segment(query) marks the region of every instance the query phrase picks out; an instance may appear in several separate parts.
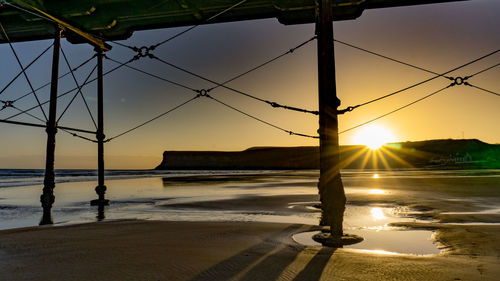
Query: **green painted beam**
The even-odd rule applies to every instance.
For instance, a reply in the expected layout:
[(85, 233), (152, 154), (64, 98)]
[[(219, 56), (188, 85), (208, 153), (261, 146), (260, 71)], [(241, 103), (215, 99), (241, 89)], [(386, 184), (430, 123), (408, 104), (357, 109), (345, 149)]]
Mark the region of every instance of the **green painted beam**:
[[(28, 41), (53, 38), (57, 28), (56, 24), (39, 16), (38, 9), (80, 30), (105, 41), (125, 39), (131, 36), (134, 31), (201, 24), (238, 21), (269, 18), (276, 18), (284, 25), (310, 23), (315, 22), (315, 0), (309, 0), (249, 0), (207, 22), (211, 17), (240, 2), (241, 0), (97, 0), (0, 0), (0, 21), (4, 26), (11, 41)], [(334, 20), (349, 20), (358, 18), (365, 9), (370, 9), (458, 1), (456, 0), (335, 0), (332, 5)], [(69, 31), (64, 35), (72, 42), (89, 42), (80, 35)], [(0, 44), (6, 41), (0, 33)]]

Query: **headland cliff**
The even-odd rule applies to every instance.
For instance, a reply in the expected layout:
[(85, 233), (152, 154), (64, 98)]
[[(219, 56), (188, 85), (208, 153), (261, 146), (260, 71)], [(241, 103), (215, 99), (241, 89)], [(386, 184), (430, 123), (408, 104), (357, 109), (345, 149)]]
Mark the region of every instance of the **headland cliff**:
[[(352, 169), (378, 169), (411, 168), (460, 169), (500, 169), (500, 145), (484, 143), (476, 139), (464, 139), (458, 140), (444, 139), (410, 142), (390, 143), (375, 151), (360, 145), (346, 145), (340, 147), (341, 168)], [(163, 160), (155, 169), (190, 170), (202, 169), (221, 170), (290, 169), (319, 169), (319, 147), (309, 146), (302, 147), (257, 147), (235, 152), (219, 151), (164, 151)]]

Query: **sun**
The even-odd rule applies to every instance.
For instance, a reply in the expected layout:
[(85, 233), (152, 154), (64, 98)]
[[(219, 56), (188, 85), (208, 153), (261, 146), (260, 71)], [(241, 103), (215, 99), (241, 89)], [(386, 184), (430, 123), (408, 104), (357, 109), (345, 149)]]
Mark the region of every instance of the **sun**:
[(383, 146), (384, 144), (396, 141), (392, 133), (381, 125), (371, 125), (363, 128), (354, 136), (354, 143), (364, 145), (373, 150), (376, 150)]

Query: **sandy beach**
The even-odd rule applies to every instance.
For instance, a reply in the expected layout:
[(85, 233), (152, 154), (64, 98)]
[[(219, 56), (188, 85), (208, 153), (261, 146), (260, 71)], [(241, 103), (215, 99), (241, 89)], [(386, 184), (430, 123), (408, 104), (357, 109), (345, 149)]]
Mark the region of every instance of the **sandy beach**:
[[(434, 242), (442, 249), (440, 254), (420, 255), (348, 248), (337, 249), (301, 244), (294, 239), (294, 235), (320, 229), (311, 223), (279, 223), (280, 218), (304, 217), (304, 222), (310, 221), (318, 213), (313, 206), (318, 199), (314, 192), (314, 174), (298, 173), (292, 174), (275, 174), (262, 177), (239, 177), (233, 181), (229, 177), (209, 183), (197, 177), (180, 180), (162, 179), (163, 187), (169, 190), (173, 185), (198, 186), (210, 187), (214, 190), (222, 186), (232, 190), (245, 187), (247, 192), (226, 198), (220, 196), (203, 200), (166, 200), (154, 206), (163, 212), (175, 210), (206, 212), (218, 215), (224, 210), (248, 215), (275, 216), (274, 222), (225, 220), (200, 221), (174, 220), (129, 220), (123, 219), (81, 224), (17, 228), (0, 231), (0, 280), (497, 280), (500, 275), (500, 242), (497, 238), (500, 233), (499, 216), (496, 206), (500, 203), (499, 177), (453, 176), (444, 175), (422, 176), (392, 176), (388, 174), (374, 180), (371, 174), (344, 177), (350, 212), (367, 208), (384, 211), (393, 205), (395, 210), (403, 210), (405, 217), (396, 217), (378, 233), (401, 233), (417, 230), (433, 231)], [(346, 232), (356, 231), (353, 214), (346, 214)], [(263, 190), (278, 186), (286, 186), (291, 194), (277, 194)], [(308, 186), (307, 192), (292, 192), (297, 185)], [(406, 244), (418, 243), (408, 238)], [(399, 231), (390, 230), (396, 226)]]

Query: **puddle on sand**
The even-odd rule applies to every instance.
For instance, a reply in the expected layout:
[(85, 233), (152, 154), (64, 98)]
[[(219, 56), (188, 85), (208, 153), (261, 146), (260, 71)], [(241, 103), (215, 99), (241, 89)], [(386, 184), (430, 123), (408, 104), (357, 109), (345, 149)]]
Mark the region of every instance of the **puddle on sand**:
[[(346, 233), (358, 235), (364, 238), (362, 242), (357, 244), (345, 246), (343, 248), (352, 249), (359, 251), (383, 254), (402, 254), (425, 255), (439, 254), (440, 251), (432, 239), (433, 232), (428, 230), (406, 230), (387, 226), (391, 223), (400, 222), (423, 222), (419, 220), (402, 216), (410, 210), (397, 207), (390, 207), (386, 205), (374, 206), (365, 206), (347, 205), (344, 218), (344, 228)], [(321, 244), (313, 240), (312, 236), (319, 232), (317, 231), (294, 234), (293, 239), (298, 243), (311, 246), (321, 246)]]
[[(386, 230), (355, 229), (351, 230), (347, 230), (346, 233), (359, 235), (365, 239), (361, 243), (345, 246), (342, 248), (358, 250), (365, 252), (369, 252), (383, 254), (401, 254), (424, 255), (429, 255), (440, 254), (440, 251), (432, 241), (432, 231), (420, 230)], [(318, 233), (318, 231), (314, 231), (310, 232), (304, 232), (293, 235), (293, 238), (297, 243), (310, 246), (321, 246), (321, 244), (313, 240), (312, 236)]]
[(390, 223), (403, 222), (425, 222), (425, 221), (403, 216), (411, 211), (407, 208), (401, 207), (389, 207), (386, 205), (372, 206), (374, 205), (366, 206), (347, 205), (344, 215), (344, 227), (347, 229), (356, 229), (363, 228), (381, 230), (387, 227)]

